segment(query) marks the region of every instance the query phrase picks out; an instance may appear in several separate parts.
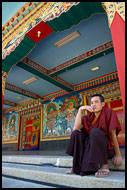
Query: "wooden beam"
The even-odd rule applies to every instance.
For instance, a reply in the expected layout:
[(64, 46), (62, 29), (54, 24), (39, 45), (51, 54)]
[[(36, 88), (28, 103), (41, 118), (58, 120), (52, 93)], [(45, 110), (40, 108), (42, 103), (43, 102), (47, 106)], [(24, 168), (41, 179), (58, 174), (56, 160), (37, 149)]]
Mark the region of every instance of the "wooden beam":
[(12, 91), (16, 93), (21, 94), (28, 97), (36, 99), (41, 98), (39, 99), (43, 99), (42, 96), (39, 95), (34, 93), (21, 88), (14, 85), (10, 84), (6, 82), (5, 89)]
[(17, 66), (24, 69), (24, 70), (28, 70), (27, 71), (32, 73), (37, 76), (55, 85), (69, 92), (70, 92), (74, 90), (74, 86), (60, 77), (57, 76), (53, 77), (48, 75), (48, 70), (44, 67), (37, 63), (27, 57), (21, 60), (23, 61), (16, 64), (18, 65), (15, 66)]
[(15, 107), (17, 106), (17, 103), (7, 100), (4, 100), (4, 105), (9, 105)]

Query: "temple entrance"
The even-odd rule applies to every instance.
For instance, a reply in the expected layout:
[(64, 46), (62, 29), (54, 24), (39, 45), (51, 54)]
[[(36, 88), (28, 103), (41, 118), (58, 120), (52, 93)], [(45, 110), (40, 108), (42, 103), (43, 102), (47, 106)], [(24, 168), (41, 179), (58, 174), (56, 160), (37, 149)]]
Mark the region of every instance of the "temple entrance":
[(23, 150), (37, 150), (39, 149), (40, 135), (40, 115), (33, 115), (35, 116), (27, 117), (22, 118), (22, 129), (23, 129), (21, 133), (22, 139), (21, 137), (20, 148)]

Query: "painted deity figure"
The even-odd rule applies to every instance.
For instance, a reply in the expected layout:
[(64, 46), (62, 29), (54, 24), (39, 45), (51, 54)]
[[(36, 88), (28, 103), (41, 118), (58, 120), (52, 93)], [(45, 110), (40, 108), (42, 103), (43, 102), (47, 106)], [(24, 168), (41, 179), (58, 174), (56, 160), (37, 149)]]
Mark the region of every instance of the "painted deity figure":
[(13, 137), (14, 136), (15, 128), (15, 120), (13, 116), (9, 123), (10, 133), (10, 137)]

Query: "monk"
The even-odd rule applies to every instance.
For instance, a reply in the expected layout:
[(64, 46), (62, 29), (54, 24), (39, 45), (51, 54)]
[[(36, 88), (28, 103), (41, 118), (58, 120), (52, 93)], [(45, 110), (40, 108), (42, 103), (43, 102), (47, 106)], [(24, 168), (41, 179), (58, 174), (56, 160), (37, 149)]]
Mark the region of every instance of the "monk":
[[(76, 116), (73, 130), (71, 134), (70, 141), (67, 148), (66, 153), (67, 154), (73, 156), (73, 166), (71, 170), (66, 172), (66, 174), (72, 174), (72, 173), (83, 176), (86, 175), (95, 174), (96, 177), (104, 177), (109, 175), (108, 159), (112, 159), (113, 164), (117, 166), (121, 166), (122, 160), (121, 154), (119, 149), (119, 145), (117, 140), (117, 136), (119, 133), (121, 129), (121, 127), (115, 111), (110, 108), (104, 108), (105, 104), (103, 95), (97, 94), (96, 94), (92, 96), (91, 101), (91, 106), (88, 105), (80, 107)], [(89, 111), (87, 115), (82, 116), (82, 112), (85, 110)]]

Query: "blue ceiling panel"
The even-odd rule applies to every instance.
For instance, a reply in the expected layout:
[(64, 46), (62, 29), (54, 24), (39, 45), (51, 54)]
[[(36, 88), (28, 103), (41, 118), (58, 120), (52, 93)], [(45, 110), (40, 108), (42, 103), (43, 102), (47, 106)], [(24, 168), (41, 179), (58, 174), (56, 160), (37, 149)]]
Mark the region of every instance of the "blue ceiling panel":
[[(106, 55), (93, 60), (93, 61), (88, 62), (84, 64), (79, 67), (74, 68), (70, 70), (59, 75), (61, 77), (65, 80), (72, 84), (73, 85), (77, 85), (75, 84), (81, 83), (86, 81), (91, 80), (98, 77), (108, 74), (110, 69), (110, 73), (117, 71), (116, 64), (115, 60), (114, 53), (110, 53)], [(91, 71), (90, 68), (95, 67), (98, 66), (101, 68), (99, 70), (95, 71)]]
[[(46, 95), (48, 93), (53, 93), (53, 92), (61, 90), (62, 89), (56, 86), (57, 85), (52, 84), (49, 82), (23, 69), (16, 66), (14, 66), (12, 70), (10, 70), (9, 74), (6, 80), (9, 83), (24, 89), (32, 92), (36, 94), (38, 94), (42, 96)], [(33, 77), (37, 77), (38, 79), (38, 80), (31, 83), (27, 85), (24, 85), (23, 82)]]
[(23, 101), (24, 100), (28, 99), (28, 97), (26, 96), (24, 96), (20, 94), (10, 91), (6, 89), (5, 90), (4, 100), (12, 101), (13, 102), (18, 103), (22, 100), (17, 99), (17, 97), (21, 96)]
[[(111, 35), (110, 28), (109, 30), (107, 16), (104, 14), (97, 14), (92, 16), (87, 20), (83, 21), (79, 24), (80, 25), (74, 26), (72, 28), (62, 32), (55, 33), (55, 32), (49, 35), (45, 38), (41, 40), (31, 52), (28, 56), (28, 57), (36, 62), (41, 65), (49, 69), (58, 65), (68, 60), (80, 55), (85, 52), (90, 50), (111, 40), (112, 40)], [(68, 43), (60, 48), (58, 48), (53, 44), (60, 40), (64, 37), (75, 31), (77, 29), (81, 36)]]

